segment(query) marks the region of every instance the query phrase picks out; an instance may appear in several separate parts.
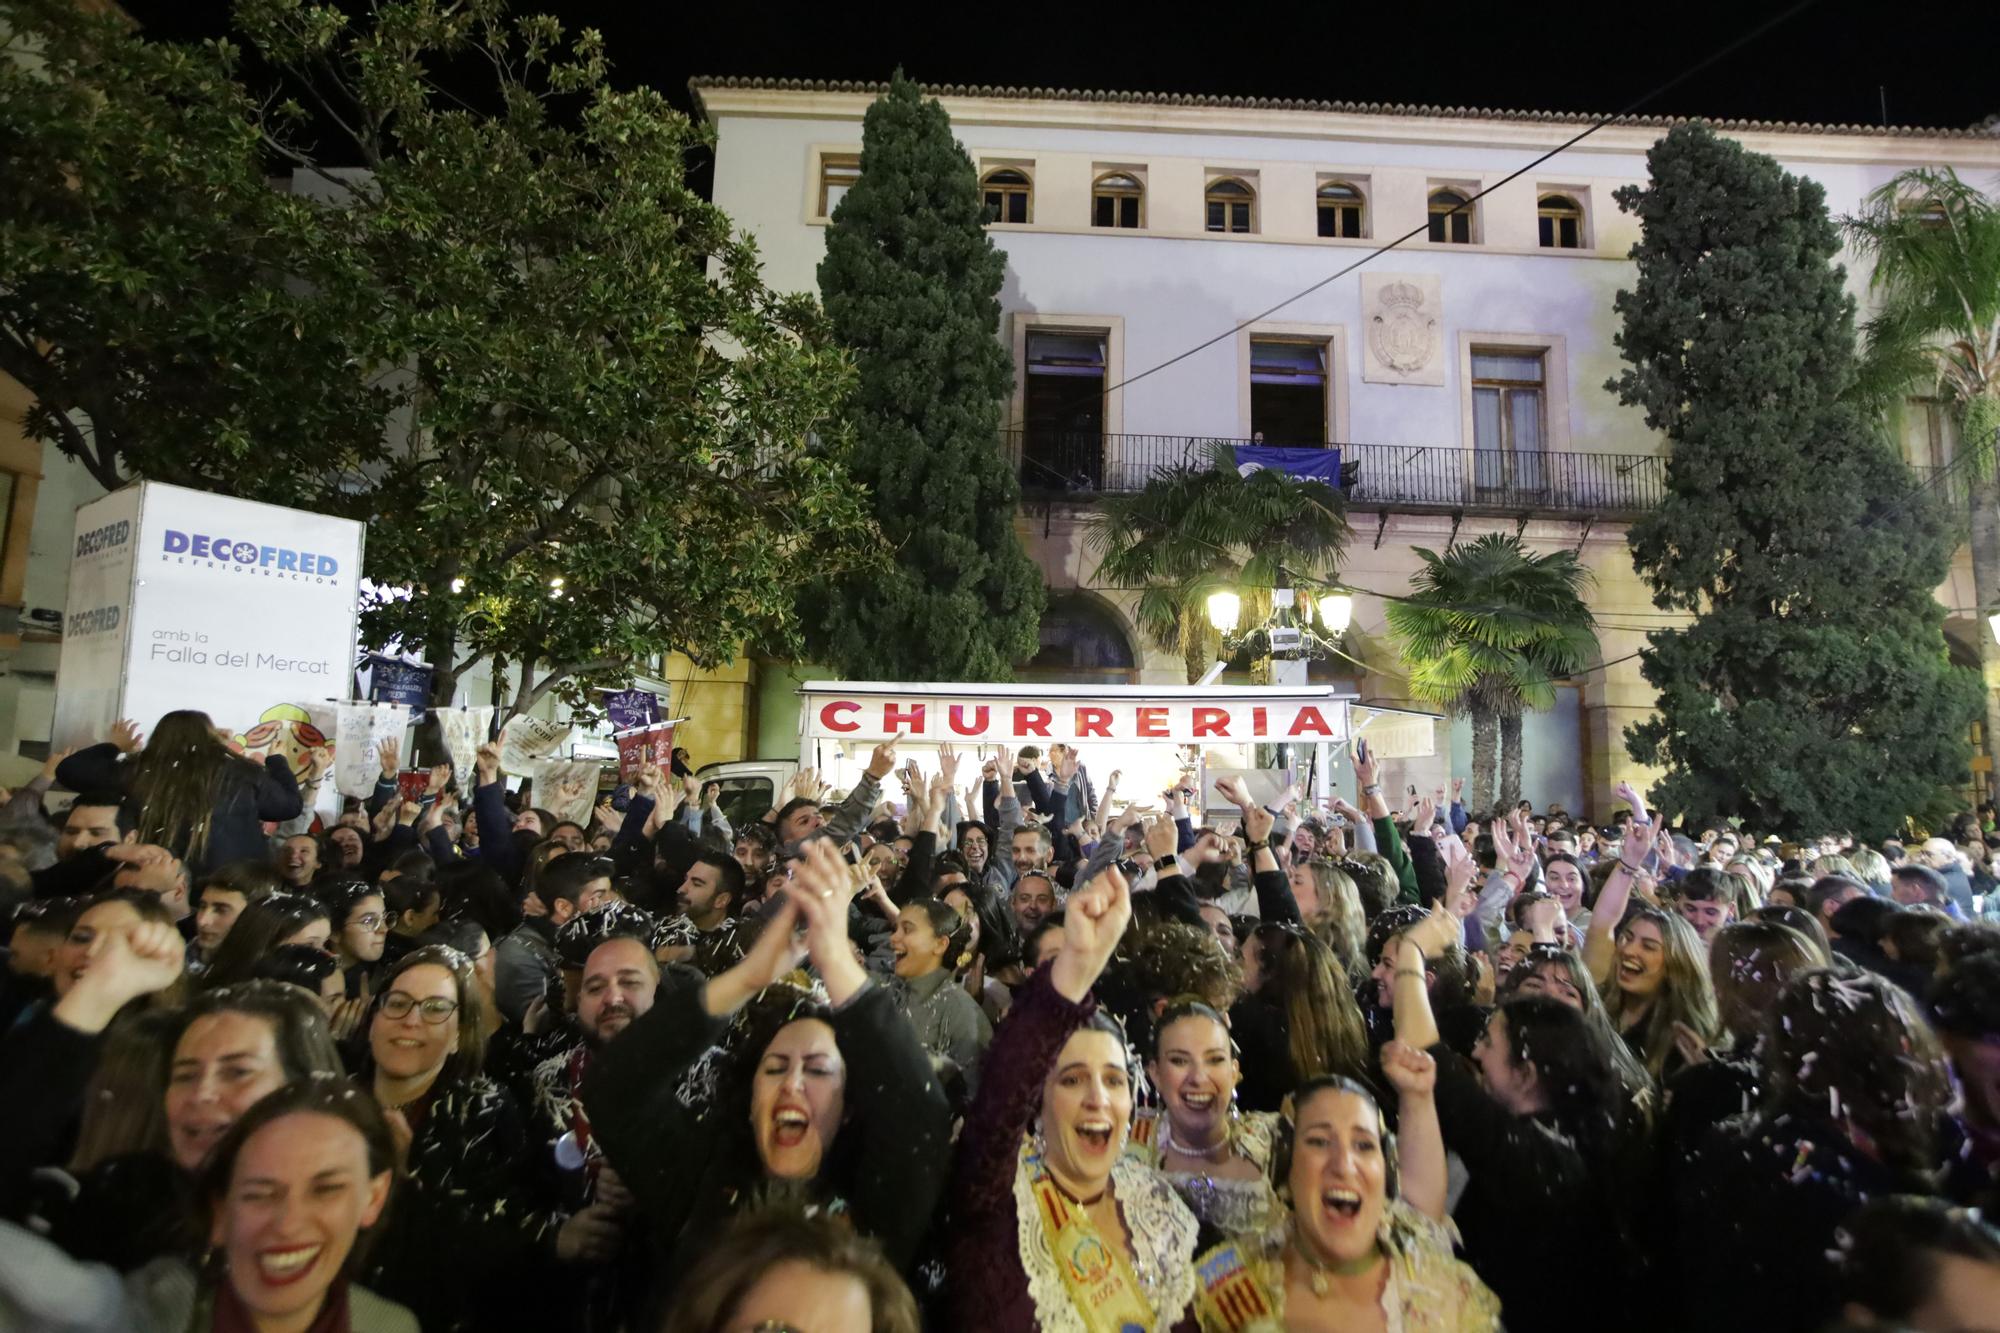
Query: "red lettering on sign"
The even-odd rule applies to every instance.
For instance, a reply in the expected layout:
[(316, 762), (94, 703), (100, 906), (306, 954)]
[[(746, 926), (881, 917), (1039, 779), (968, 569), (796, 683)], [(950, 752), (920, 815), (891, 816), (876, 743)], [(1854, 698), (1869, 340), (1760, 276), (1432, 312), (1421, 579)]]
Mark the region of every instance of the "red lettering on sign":
[(975, 706), (976, 721), (969, 729), (963, 722), (964, 705), (953, 704), (949, 710), (949, 725), (955, 733), (964, 736), (980, 736), (987, 730), (989, 724), (990, 710), (988, 706), (982, 705)]
[(1192, 712), (1192, 735), (1196, 737), (1217, 736), (1226, 738), (1228, 734), (1229, 716), (1227, 709), (1207, 707), (1195, 707)]
[(1252, 708), (1253, 728), (1253, 736), (1260, 737), (1267, 735), (1267, 709), (1263, 706), (1256, 706)]
[(926, 707), (922, 702), (905, 706), (894, 703), (889, 703), (884, 706), (883, 731), (893, 734), (907, 730), (921, 735), (924, 730)]
[(1037, 706), (1017, 706), (1014, 710), (1014, 732), (1017, 737), (1034, 736), (1046, 738), (1050, 735), (1049, 726), (1052, 718), (1048, 709)]
[(1324, 737), (1331, 738), (1334, 733), (1315, 706), (1304, 706), (1299, 709), (1288, 735), (1294, 737), (1299, 736), (1310, 730)]
[(1145, 738), (1165, 738), (1169, 736), (1167, 717), (1168, 710), (1163, 707), (1141, 707), (1136, 709), (1136, 735)]
[(858, 723), (837, 721), (834, 715), (839, 712), (853, 713), (859, 711), (858, 703), (851, 701), (834, 701), (823, 706), (820, 717), (822, 726), (829, 731), (840, 733), (854, 732), (860, 729)]
[(1075, 726), (1075, 734), (1079, 739), (1089, 737), (1110, 738), (1109, 727), (1112, 721), (1112, 714), (1109, 710), (1097, 707), (1078, 707), (1076, 711)]

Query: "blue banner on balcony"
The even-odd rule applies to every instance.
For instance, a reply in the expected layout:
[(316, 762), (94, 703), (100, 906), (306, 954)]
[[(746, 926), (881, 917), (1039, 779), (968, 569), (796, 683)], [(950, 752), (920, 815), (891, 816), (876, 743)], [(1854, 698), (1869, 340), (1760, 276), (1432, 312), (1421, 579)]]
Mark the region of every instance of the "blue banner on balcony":
[(1341, 450), (1337, 447), (1288, 447), (1240, 444), (1233, 447), (1238, 473), (1246, 477), (1253, 472), (1268, 468), (1284, 472), (1301, 479), (1319, 481), (1338, 489), (1341, 481)]

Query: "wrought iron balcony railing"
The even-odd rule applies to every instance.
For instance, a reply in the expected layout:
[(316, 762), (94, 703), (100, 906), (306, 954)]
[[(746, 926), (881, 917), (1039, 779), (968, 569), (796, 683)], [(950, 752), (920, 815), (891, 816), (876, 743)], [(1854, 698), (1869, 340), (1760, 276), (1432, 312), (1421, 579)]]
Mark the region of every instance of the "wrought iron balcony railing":
[[(1341, 443), (1343, 490), (1355, 508), (1530, 514), (1634, 515), (1659, 503), (1664, 491), (1664, 459), (1654, 455), (1464, 449)], [(1109, 434), (1029, 428), (1006, 432), (1006, 446), (1020, 473), (1023, 492), (1032, 497), (1129, 493), (1142, 489), (1153, 476), (1172, 465), (1209, 466), (1212, 444), (1249, 444), (1253, 441), (1182, 435)]]

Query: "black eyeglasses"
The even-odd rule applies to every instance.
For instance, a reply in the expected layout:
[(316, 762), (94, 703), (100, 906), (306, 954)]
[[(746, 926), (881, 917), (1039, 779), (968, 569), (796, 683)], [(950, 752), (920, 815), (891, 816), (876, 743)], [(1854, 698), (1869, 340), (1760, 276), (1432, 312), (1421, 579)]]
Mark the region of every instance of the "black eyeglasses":
[(453, 1015), (459, 1006), (457, 1000), (441, 997), (430, 997), (420, 1001), (404, 992), (391, 990), (382, 1000), (379, 1010), (383, 1016), (392, 1020), (404, 1019), (413, 1009), (419, 1009), (424, 1022), (433, 1025), (441, 1025)]

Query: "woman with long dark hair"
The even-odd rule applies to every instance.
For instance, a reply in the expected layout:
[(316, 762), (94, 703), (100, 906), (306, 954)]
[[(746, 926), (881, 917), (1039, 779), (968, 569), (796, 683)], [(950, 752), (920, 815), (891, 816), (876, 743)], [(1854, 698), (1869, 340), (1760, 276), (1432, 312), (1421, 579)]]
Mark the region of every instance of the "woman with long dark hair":
[(948, 1241), (953, 1326), (1002, 1333), (1077, 1333), (1105, 1329), (1191, 1330), (1197, 1220), (1163, 1175), (1125, 1152), (1138, 1071), (1117, 1022), (1101, 1011), (1092, 991), (1131, 919), (1131, 898), (1123, 876), (1113, 868), (1071, 894), (1065, 908), (1065, 941), (1054, 960), (1031, 975), (988, 1051), (986, 1075), (960, 1135), (952, 1179)]
[(332, 957), (332, 928), (327, 909), (316, 897), (294, 893), (276, 893), (246, 906), (195, 984), (204, 991), (252, 979), (260, 963), (275, 949), (286, 944), (301, 944), (319, 949)]
[[(858, 1230), (879, 1240), (891, 1263), (906, 1269), (931, 1221), (949, 1150), (950, 1111), (929, 1059), (887, 987), (870, 981), (847, 940), (847, 910), (856, 886), (830, 841), (810, 841), (777, 906), (740, 962), (700, 984), (663, 986), (652, 1008), (593, 1056), (580, 1093), (594, 1136), (648, 1216), (663, 1256), (657, 1284), (664, 1293), (693, 1271), (731, 1216), (762, 1201), (801, 1201), (846, 1213)], [(824, 997), (779, 982), (802, 961), (794, 932), (805, 930), (805, 948), (825, 988)], [(728, 1056), (718, 1064), (710, 1052), (726, 1033)]]
[(286, 1085), (253, 1105), (218, 1142), (201, 1175), (199, 1218), (189, 1229), (208, 1238), (213, 1258), (198, 1269), (180, 1255), (163, 1256), (125, 1277), (108, 1265), (79, 1262), (48, 1241), (11, 1223), (0, 1223), (0, 1327), (62, 1329), (74, 1333), (220, 1333), (271, 1328), (338, 1330), (342, 1333), (418, 1333), (412, 1313), (352, 1282), (352, 1275), (388, 1202), (396, 1166), (395, 1144), (376, 1104), (333, 1078)]
[(1310, 1079), (1338, 1074), (1353, 1078), (1365, 1077), (1370, 1061), (1370, 1043), (1342, 961), (1320, 938), (1294, 922), (1260, 924), (1243, 943), (1243, 993), (1230, 1010), (1232, 1029), (1241, 1054), (1243, 1075), (1238, 1094), (1245, 1111), (1276, 1111), (1291, 1089)]
[[(1465, 1163), (1471, 1178), (1453, 1211), (1467, 1259), (1500, 1297), (1510, 1327), (1541, 1330), (1597, 1328), (1621, 1270), (1620, 1230), (1610, 1182), (1619, 1175), (1621, 1098), (1608, 1036), (1578, 1009), (1548, 996), (1515, 997), (1491, 1014), (1468, 1062), (1441, 1043), (1429, 999), (1424, 959), (1456, 944), (1463, 930), (1457, 917), (1442, 906), (1392, 941), (1395, 1039), (1414, 1050), (1429, 1050), (1437, 1060), (1436, 1105), (1444, 1145)], [(1551, 1252), (1565, 1256), (1565, 1282), (1550, 1283), (1543, 1267)]]
[(223, 741), (208, 714), (180, 709), (162, 716), (142, 749), (136, 749), (136, 732), (121, 722), (117, 732), (137, 754), (113, 741), (80, 749), (57, 767), (56, 780), (74, 791), (119, 790), (129, 793), (139, 807), (138, 841), (168, 847), (197, 878), (231, 861), (261, 859), (267, 856), (263, 822), (282, 822), (299, 816), (303, 803), (288, 760), (274, 753), (261, 765), (234, 754)]
[(1869, 1198), (1899, 1193), (1938, 1193), (1956, 1132), (1947, 1115), (1954, 1093), (1944, 1052), (1913, 999), (1874, 973), (1813, 969), (1794, 976), (1781, 990), (1762, 1030), (1758, 1056), (1764, 1099), (1754, 1116), (1712, 1130), (1697, 1153), (1674, 1172), (1677, 1267), (1703, 1276), (1680, 1287), (1686, 1301), (1681, 1327), (1816, 1331), (1838, 1312), (1837, 1272), (1828, 1257), (1843, 1219)]

